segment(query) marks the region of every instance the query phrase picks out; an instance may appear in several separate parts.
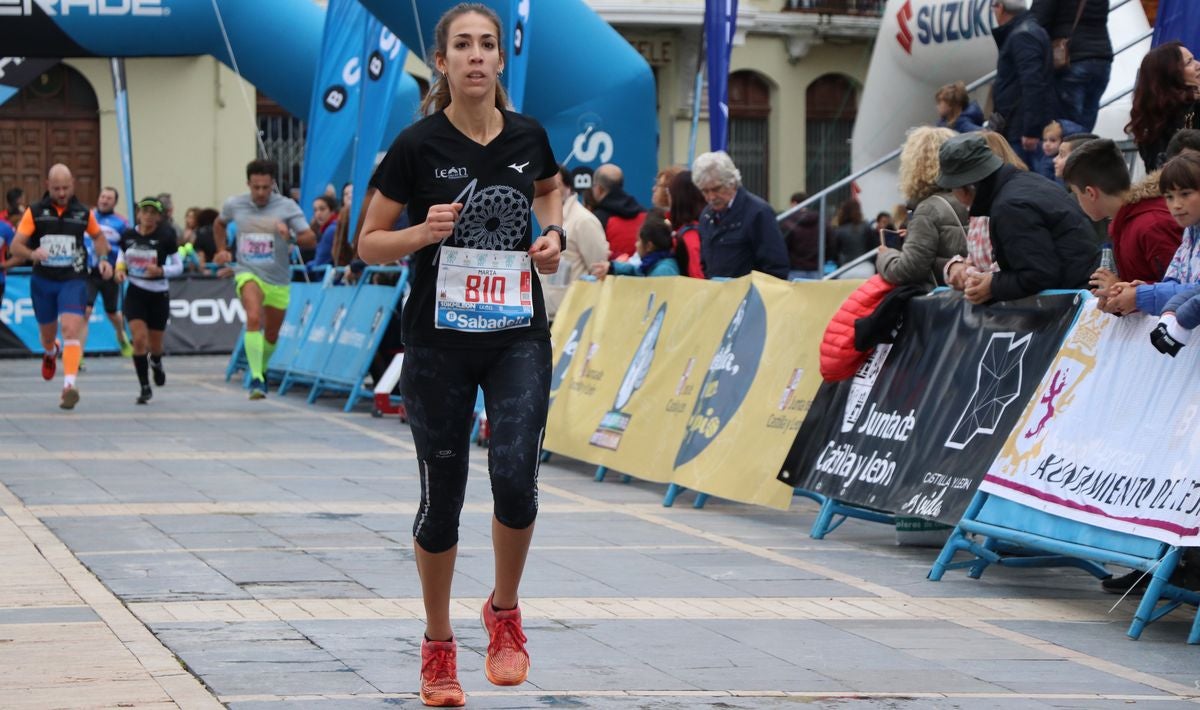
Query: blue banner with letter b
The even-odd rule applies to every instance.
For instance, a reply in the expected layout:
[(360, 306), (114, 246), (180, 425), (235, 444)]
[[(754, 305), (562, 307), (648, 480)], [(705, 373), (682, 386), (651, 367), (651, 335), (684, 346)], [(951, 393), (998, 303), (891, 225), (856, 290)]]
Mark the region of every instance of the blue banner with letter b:
[(300, 204), (308, 211), (316, 197), (324, 193), (327, 184), (345, 181), (349, 176), (350, 167), (348, 157), (358, 125), (359, 92), (362, 84), (362, 42), (369, 14), (357, 0), (331, 0), (327, 12), (320, 58), (314, 80), (305, 145)]

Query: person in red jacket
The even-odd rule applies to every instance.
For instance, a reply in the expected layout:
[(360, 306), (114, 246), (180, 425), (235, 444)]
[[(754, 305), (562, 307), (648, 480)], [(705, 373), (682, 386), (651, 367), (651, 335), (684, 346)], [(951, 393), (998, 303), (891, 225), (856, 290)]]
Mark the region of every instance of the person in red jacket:
[(615, 164), (603, 164), (594, 172), (591, 192), (597, 204), (593, 212), (603, 225), (610, 247), (610, 260), (616, 260), (636, 253), (638, 237), (641, 226), (646, 217), (646, 209), (623, 189), (623, 171)]
[(1182, 228), (1169, 211), (1159, 191), (1157, 173), (1132, 186), (1124, 157), (1113, 140), (1104, 139), (1090, 141), (1073, 150), (1063, 169), (1064, 180), (1078, 199), (1081, 208), (1093, 220), (1112, 219), (1109, 229), (1117, 273), (1101, 268), (1093, 274), (1091, 284), (1099, 297), (1107, 298), (1111, 286), (1119, 281), (1153, 283), (1161, 280), (1181, 242)]

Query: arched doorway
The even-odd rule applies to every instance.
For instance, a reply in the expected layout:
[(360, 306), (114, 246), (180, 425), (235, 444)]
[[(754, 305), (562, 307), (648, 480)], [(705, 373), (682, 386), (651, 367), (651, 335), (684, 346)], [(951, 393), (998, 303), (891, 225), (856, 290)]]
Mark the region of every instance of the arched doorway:
[[(806, 187), (809, 194), (814, 193), (849, 175), (851, 166), (851, 139), (857, 113), (858, 87), (851, 78), (840, 74), (827, 74), (818, 78), (809, 85), (806, 91)], [(828, 204), (835, 205), (850, 197), (851, 191), (848, 185), (830, 196)]]
[(756, 72), (744, 70), (732, 73), (729, 78), (728, 91), (730, 116), (729, 129), (728, 152), (741, 173), (744, 188), (769, 202), (769, 119), (771, 111), (770, 85)]
[(29, 203), (38, 200), (45, 191), (45, 177), (50, 166), (56, 163), (67, 164), (76, 179), (76, 196), (87, 205), (94, 204), (100, 190), (100, 146), (99, 108), (95, 92), (85, 76), (64, 64), (60, 64), (43, 73), (0, 107), (0, 183), (5, 191), (13, 186), (22, 187)]

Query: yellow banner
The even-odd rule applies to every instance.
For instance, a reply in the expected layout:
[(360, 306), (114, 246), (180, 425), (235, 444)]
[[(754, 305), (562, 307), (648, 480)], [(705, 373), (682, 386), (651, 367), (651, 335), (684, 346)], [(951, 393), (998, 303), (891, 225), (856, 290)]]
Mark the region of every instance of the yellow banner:
[(775, 479), (819, 385), (818, 350), (823, 330), (837, 308), (862, 281), (791, 283), (757, 274), (724, 283), (685, 278), (610, 278), (601, 283), (575, 282), (558, 312), (554, 326), (555, 361), (546, 449), (647, 480), (678, 485), (727, 499), (786, 509), (794, 490)]

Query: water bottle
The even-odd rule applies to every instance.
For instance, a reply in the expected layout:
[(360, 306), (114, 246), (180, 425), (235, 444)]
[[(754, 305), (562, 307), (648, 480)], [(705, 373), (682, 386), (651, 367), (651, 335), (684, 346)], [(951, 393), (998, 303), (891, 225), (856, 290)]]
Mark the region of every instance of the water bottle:
[(1106, 247), (1102, 249), (1099, 267), (1102, 269), (1107, 269), (1115, 275), (1118, 273), (1112, 248)]

